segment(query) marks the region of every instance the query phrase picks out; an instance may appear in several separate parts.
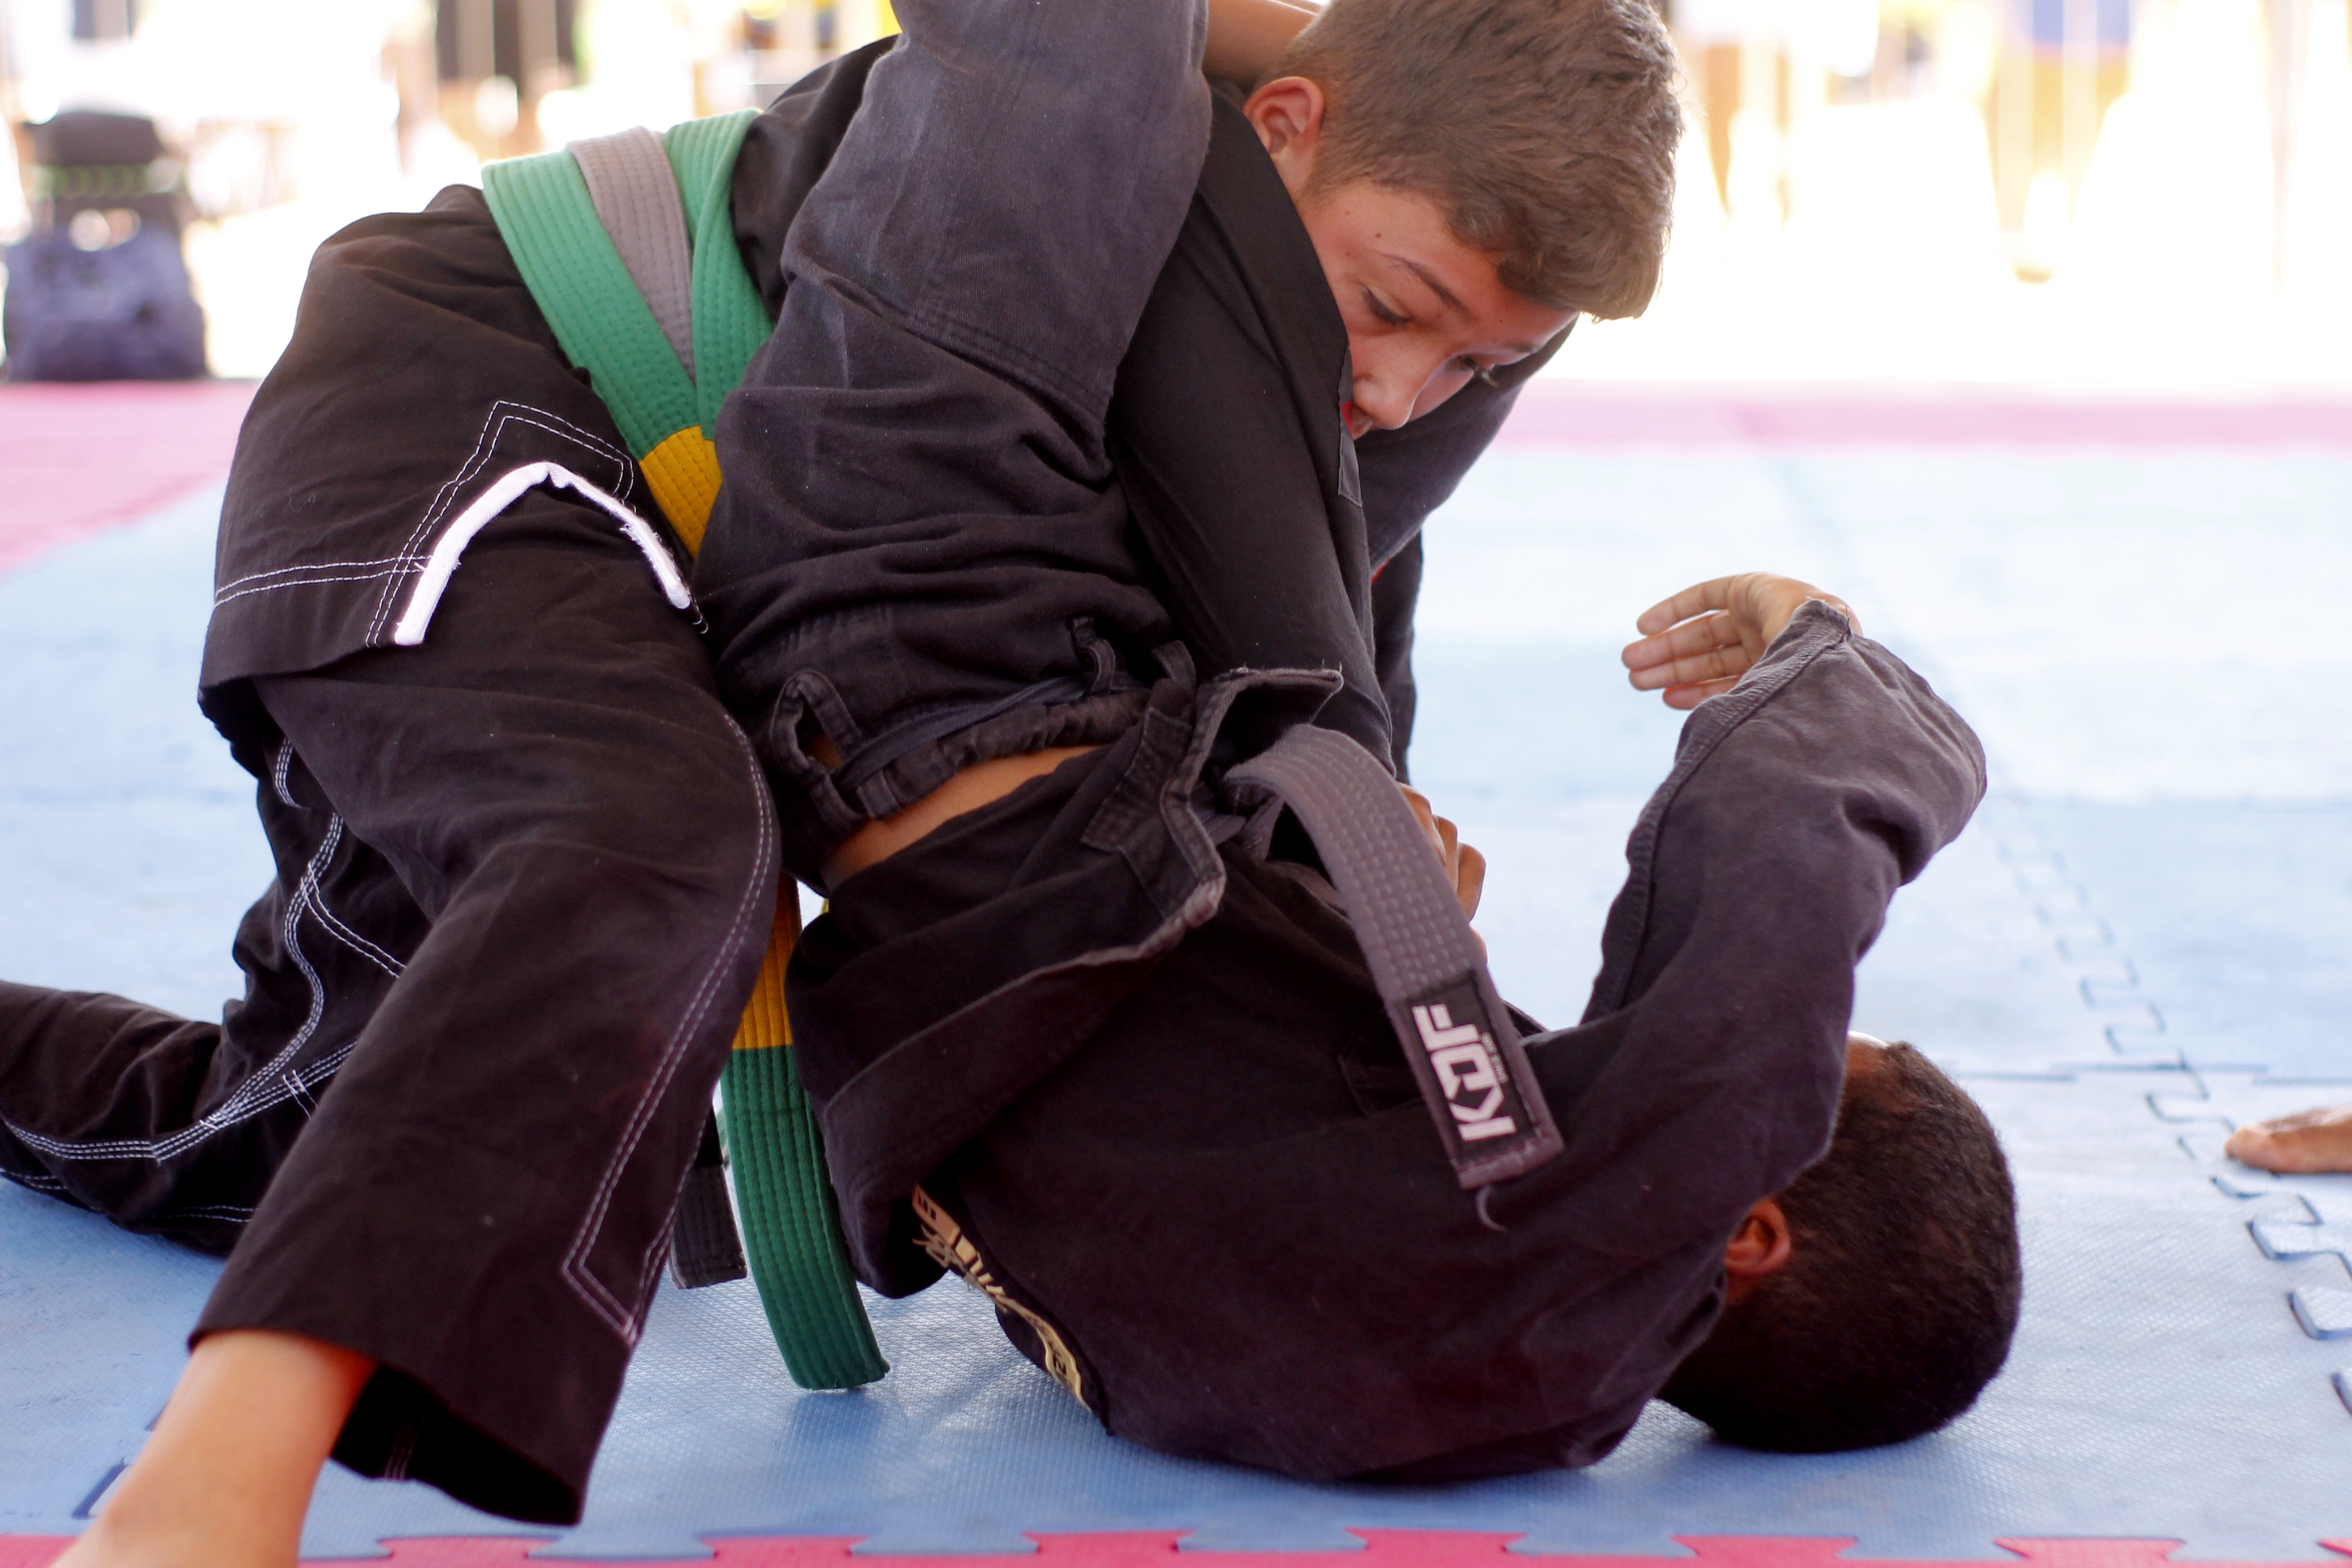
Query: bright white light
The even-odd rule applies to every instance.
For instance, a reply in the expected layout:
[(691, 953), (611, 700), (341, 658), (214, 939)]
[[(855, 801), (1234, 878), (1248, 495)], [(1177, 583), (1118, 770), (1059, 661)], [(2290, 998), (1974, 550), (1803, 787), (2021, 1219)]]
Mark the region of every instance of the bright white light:
[(480, 82), (474, 94), (475, 121), (485, 134), (494, 139), (500, 139), (511, 134), (520, 123), (520, 104), (516, 84), (506, 76), (493, 76)]

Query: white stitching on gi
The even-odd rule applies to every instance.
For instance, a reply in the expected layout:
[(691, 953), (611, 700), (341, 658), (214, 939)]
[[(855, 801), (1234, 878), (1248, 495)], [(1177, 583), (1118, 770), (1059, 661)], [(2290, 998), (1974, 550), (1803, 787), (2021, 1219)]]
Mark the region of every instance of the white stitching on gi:
[(339, 582), (356, 582), (399, 576), (422, 565), (422, 558), (413, 558), (384, 565), (379, 570), (325, 576), (311, 576), (215, 594), (215, 607), (242, 597), (275, 590), (312, 586)]
[(285, 1047), (233, 1095), (224, 1110), (230, 1109), (258, 1082), (279, 1070), (310, 1038), (323, 1016), (326, 1000), (324, 985), (299, 942), (299, 917), (315, 897), (318, 877), (339, 846), (344, 824), (340, 815), (333, 815), (318, 852), (311, 858), (289, 904), (282, 925), (282, 939), (304, 976), (310, 994), (310, 1005), (305, 1023)]
[(268, 1089), (237, 1104), (237, 1115), (228, 1115), (226, 1106), (169, 1137), (152, 1142), (131, 1140), (74, 1143), (48, 1138), (0, 1118), (0, 1124), (32, 1150), (51, 1158), (64, 1160), (150, 1160), (159, 1163), (183, 1153), (222, 1131), (295, 1097), (294, 1085), (310, 1091), (334, 1076), (353, 1047), (348, 1043), (298, 1072), (276, 1079)]
[(411, 1416), (401, 1427), (384, 1459), (382, 1478), (388, 1480), (404, 1480), (407, 1479), (419, 1435), (419, 1425), (415, 1417)]
[(629, 1344), (635, 1345), (642, 1328), (641, 1311), (668, 1242), (670, 1221), (664, 1224), (641, 1269), (635, 1304), (621, 1303), (584, 1266), (586, 1257), (597, 1237), (623, 1169), (633, 1154), (696, 1030), (707, 1013), (721, 973), (733, 963), (748, 921), (756, 915), (757, 893), (777, 861), (774, 811), (758, 759), (742, 730), (730, 718), (728, 727), (745, 760), (753, 791), (758, 838), (753, 868), (732, 922), (678, 1023), (609, 1162), (563, 1265), (563, 1273), (577, 1295)]
[[(511, 420), (535, 426), (559, 437), (569, 435), (588, 449), (616, 462), (618, 481), (613, 487), (614, 493), (625, 499), (634, 485), (636, 468), (627, 454), (547, 410), (502, 399), (493, 404), (486, 414), (474, 447), (457, 473), (440, 488), (417, 525), (400, 548), (400, 558), (417, 557), (422, 540), (451, 506), (458, 490), (486, 467), (506, 424)], [(365, 637), (368, 646), (379, 646), (384, 622), (391, 613), (398, 574), (387, 583)], [(539, 419), (524, 418), (526, 414), (541, 416)]]
[[(395, 980), (404, 970), (404, 964), (386, 950), (370, 941), (340, 919), (325, 903), (313, 878), (306, 878), (296, 892), (298, 900), (305, 900), (329, 933)], [(272, 771), (276, 793), (287, 805), (305, 810), (290, 794), (289, 771), (297, 755), (290, 741), (281, 741)]]
[[(0, 1123), (29, 1147), (52, 1158), (69, 1160), (147, 1159), (162, 1163), (291, 1098), (310, 1107), (305, 1092), (331, 1078), (353, 1047), (349, 1042), (298, 1072), (286, 1070), (292, 1059), (310, 1041), (324, 1014), (326, 990), (298, 940), (300, 916), (306, 908), (314, 908), (318, 877), (339, 846), (344, 823), (337, 815), (289, 903), (280, 935), (303, 973), (312, 994), (308, 1017), (294, 1037), (220, 1106), (188, 1126), (160, 1140), (103, 1140), (77, 1142), (47, 1138), (0, 1118)], [(281, 750), (281, 769), (288, 752)]]
[[(356, 561), (318, 562), (291, 565), (251, 574), (216, 585), (215, 603), (220, 600), (230, 590), (269, 578), (325, 571), (363, 568), (394, 568), (415, 563), (421, 558), (406, 555)], [(365, 575), (377, 575), (382, 574), (369, 573)]]
[(404, 964), (387, 951), (365, 938), (345, 923), (326, 906), (320, 897), (314, 895), (310, 898), (310, 908), (328, 931), (348, 948), (383, 971), (387, 976), (396, 979), (404, 970)]

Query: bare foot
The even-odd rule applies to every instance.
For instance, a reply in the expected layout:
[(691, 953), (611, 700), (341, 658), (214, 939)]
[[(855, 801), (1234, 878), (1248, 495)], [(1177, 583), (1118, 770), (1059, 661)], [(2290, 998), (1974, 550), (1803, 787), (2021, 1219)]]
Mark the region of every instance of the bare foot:
[(2283, 1173), (2352, 1173), (2352, 1104), (2308, 1110), (2256, 1123), (2234, 1131), (2225, 1145), (2226, 1154), (2246, 1164)]
[(373, 1365), (363, 1357), (316, 1341), (276, 1332), (233, 1331), (208, 1335), (197, 1347), (151, 1438), (88, 1531), (52, 1568), (296, 1568), (300, 1530), (317, 1475)]

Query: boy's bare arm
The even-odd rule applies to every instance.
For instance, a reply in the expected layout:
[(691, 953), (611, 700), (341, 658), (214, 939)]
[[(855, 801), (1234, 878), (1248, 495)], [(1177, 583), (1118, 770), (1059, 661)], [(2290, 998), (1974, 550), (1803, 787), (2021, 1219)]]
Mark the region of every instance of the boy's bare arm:
[(1844, 615), (1859, 633), (1859, 620), (1842, 598), (1801, 581), (1765, 573), (1749, 573), (1711, 580), (1690, 587), (1643, 612), (1635, 624), (1643, 636), (1621, 654), (1635, 689), (1662, 690), (1666, 706), (1685, 710), (1730, 688), (1763, 655), (1803, 603), (1818, 598)]

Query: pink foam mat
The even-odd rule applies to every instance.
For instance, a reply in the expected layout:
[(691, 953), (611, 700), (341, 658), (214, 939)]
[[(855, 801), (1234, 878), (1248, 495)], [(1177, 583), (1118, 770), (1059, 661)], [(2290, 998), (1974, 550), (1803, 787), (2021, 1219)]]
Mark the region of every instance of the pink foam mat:
[(1803, 446), (1915, 445), (1934, 447), (2296, 448), (2352, 450), (2352, 391), (2270, 394), (2236, 398), (2137, 398), (2015, 388), (1822, 384), (1688, 384), (1538, 380), (1528, 384), (1496, 443), (1502, 448), (1665, 447), (1678, 449)]
[[(802, 1568), (819, 1563), (854, 1563), (865, 1568), (967, 1568), (975, 1563), (1014, 1561), (1056, 1568), (1144, 1568), (1174, 1561), (1211, 1568), (1440, 1568), (1491, 1561), (1538, 1563), (1549, 1568), (1829, 1568), (1834, 1564), (1867, 1564), (1869, 1568), (1962, 1568), (1959, 1563), (1843, 1558), (1853, 1537), (1675, 1536), (1689, 1556), (1527, 1553), (1510, 1551), (1518, 1534), (1450, 1531), (1360, 1530), (1361, 1549), (1349, 1551), (1187, 1551), (1181, 1531), (1034, 1534), (1034, 1554), (897, 1555), (854, 1552), (855, 1537), (721, 1537), (709, 1540), (712, 1556), (695, 1559), (597, 1559), (612, 1568), (688, 1568), (694, 1563), (725, 1568)], [(304, 1560), (316, 1563), (380, 1562), (409, 1568), (485, 1568), (565, 1559), (534, 1557), (545, 1537), (409, 1537), (385, 1541), (383, 1557)], [(2032, 1568), (2191, 1568), (2169, 1561), (2181, 1542), (2163, 1539), (2001, 1539), (1995, 1543)], [(0, 1568), (46, 1568), (71, 1542), (68, 1536), (0, 1536)], [(2294, 1568), (2289, 1563), (2239, 1563), (2199, 1559), (2192, 1568)], [(2315, 1543), (2352, 1557), (2352, 1540)]]
[(255, 388), (248, 382), (205, 381), (186, 383), (29, 384), (0, 385), (0, 570), (6, 570), (80, 538), (142, 518), (224, 478), (228, 468), (237, 429)]

